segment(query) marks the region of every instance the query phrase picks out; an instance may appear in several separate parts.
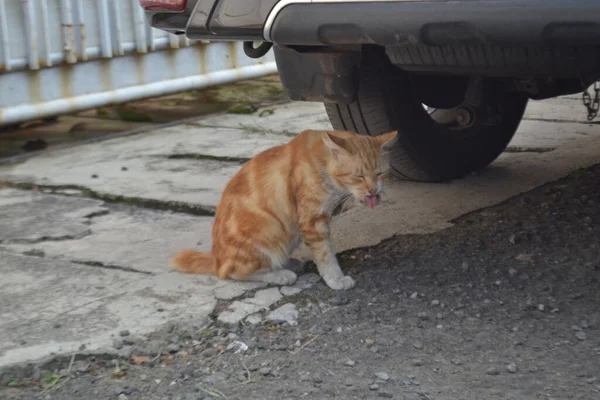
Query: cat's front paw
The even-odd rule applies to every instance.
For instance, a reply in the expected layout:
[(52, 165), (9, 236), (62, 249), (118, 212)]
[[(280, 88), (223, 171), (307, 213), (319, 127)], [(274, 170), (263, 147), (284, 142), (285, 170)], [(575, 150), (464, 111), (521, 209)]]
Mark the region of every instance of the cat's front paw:
[(355, 282), (351, 277), (347, 276), (343, 276), (337, 279), (333, 279), (325, 280), (326, 283), (331, 289), (336, 290), (347, 290), (351, 289), (355, 286)]

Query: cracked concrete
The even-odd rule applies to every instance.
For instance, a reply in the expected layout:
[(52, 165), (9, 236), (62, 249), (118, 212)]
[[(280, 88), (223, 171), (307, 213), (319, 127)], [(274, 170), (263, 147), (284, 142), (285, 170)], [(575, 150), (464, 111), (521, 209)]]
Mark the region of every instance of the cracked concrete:
[[(225, 184), (246, 159), (274, 145), (282, 144), (304, 129), (330, 129), (322, 104), (290, 102), (253, 115), (219, 115), (141, 135), (119, 138), (46, 153), (16, 164), (0, 166), (0, 210), (0, 367), (80, 351), (109, 352), (127, 351), (112, 348), (113, 335), (124, 329), (143, 336), (172, 321), (203, 321), (210, 316), (219, 300), (229, 302), (217, 318), (226, 323), (258, 323), (286, 296), (296, 295), (321, 279), (315, 274), (302, 274), (292, 287), (274, 288), (261, 283), (221, 281), (215, 277), (178, 274), (167, 268), (170, 257), (180, 248), (210, 249), (211, 215)], [(485, 172), (447, 184), (424, 184), (390, 181), (381, 206), (373, 211), (356, 207), (333, 222), (334, 245), (337, 251), (374, 244), (392, 235), (426, 233), (449, 227), (458, 216), (501, 201), (577, 169), (600, 162), (600, 128), (585, 121), (585, 113), (577, 96), (530, 103), (526, 117), (508, 150)], [(270, 316), (294, 322), (294, 309), (284, 308)], [(307, 249), (299, 249), (297, 256), (308, 257)], [(257, 291), (249, 299), (246, 292)]]

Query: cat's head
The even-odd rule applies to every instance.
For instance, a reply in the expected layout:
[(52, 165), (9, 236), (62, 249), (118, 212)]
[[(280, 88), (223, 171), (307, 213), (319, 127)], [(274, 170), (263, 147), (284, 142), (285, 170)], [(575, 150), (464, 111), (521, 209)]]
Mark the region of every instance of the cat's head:
[(371, 137), (345, 132), (328, 132), (323, 136), (323, 140), (329, 151), (329, 159), (327, 171), (335, 185), (340, 189), (349, 193), (358, 201), (373, 209), (379, 202), (381, 193), (383, 189), (383, 182), (387, 179), (389, 172), (389, 153), (396, 141), (397, 131)]

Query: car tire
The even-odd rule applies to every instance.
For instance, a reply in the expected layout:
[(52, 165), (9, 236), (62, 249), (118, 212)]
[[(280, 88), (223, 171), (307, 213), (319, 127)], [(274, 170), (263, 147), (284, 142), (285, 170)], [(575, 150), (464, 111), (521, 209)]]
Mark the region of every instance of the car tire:
[(366, 135), (376, 135), (398, 129), (398, 140), (391, 154), (391, 167), (394, 175), (405, 180), (429, 182), (445, 181), (461, 177), (484, 168), (494, 161), (505, 149), (519, 126), (528, 101), (527, 96), (521, 93), (498, 90), (482, 91), (480, 105), (472, 108), (474, 122), (467, 126), (458, 127), (436, 122), (425, 108), (410, 74), (393, 66), (382, 50), (363, 51), (360, 63), (357, 94), (353, 104), (326, 103), (325, 107), (330, 121), (334, 129), (347, 130)]

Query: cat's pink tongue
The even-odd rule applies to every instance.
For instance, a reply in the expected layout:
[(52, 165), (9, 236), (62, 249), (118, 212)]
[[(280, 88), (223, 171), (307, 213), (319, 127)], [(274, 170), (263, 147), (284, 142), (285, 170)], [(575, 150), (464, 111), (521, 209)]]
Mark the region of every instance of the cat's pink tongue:
[(370, 209), (374, 209), (378, 202), (378, 199), (376, 195), (367, 195), (366, 197), (365, 195), (365, 200), (367, 204), (367, 205)]

